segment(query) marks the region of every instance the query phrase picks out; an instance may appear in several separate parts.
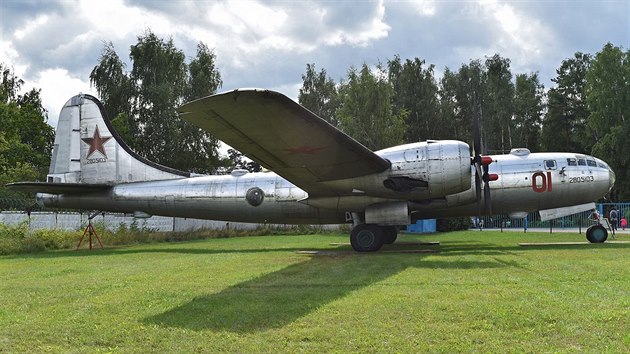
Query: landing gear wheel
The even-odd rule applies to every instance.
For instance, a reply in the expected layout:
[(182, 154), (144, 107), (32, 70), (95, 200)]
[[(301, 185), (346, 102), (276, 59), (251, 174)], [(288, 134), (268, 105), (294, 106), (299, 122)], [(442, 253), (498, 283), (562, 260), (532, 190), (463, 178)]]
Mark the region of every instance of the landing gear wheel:
[(350, 237), (351, 244), (353, 249), (358, 252), (373, 252), (378, 250), (382, 247), (384, 239), (384, 234), (382, 229), (378, 226), (374, 224), (359, 224), (352, 231)]
[(608, 236), (607, 230), (601, 225), (593, 225), (588, 228), (586, 232), (586, 236), (588, 241), (592, 243), (602, 243), (606, 241)]
[(398, 228), (395, 226), (384, 226), (380, 228), (382, 228), (384, 236), (383, 239), (383, 244), (392, 244), (396, 241), (398, 232)]

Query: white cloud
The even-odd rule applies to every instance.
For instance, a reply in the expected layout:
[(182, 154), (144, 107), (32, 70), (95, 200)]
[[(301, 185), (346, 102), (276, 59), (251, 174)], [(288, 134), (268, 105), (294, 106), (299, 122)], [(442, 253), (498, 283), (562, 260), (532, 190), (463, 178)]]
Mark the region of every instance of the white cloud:
[(331, 34), (324, 34), (324, 44), (336, 46), (346, 44), (362, 47), (367, 46), (373, 41), (386, 38), (391, 28), (384, 20), (385, 14), (385, 7), (382, 0), (378, 5), (372, 18), (362, 24), (355, 30), (348, 30), (344, 28), (333, 29)]
[(484, 19), (490, 21), (495, 24), (497, 31), (494, 35), (496, 38), (496, 51), (516, 61), (521, 61), (527, 63), (539, 61), (547, 54), (548, 48), (553, 47), (554, 36), (553, 31), (539, 19), (529, 16), (525, 13), (516, 11), (514, 6), (494, 0), (486, 0), (479, 3), (480, 4)]
[[(106, 1), (79, 1), (78, 4), (73, 2), (64, 2), (68, 8), (72, 9), (71, 13), (86, 22), (86, 27), (99, 34), (105, 39), (109, 40), (113, 40), (127, 37), (131, 34), (136, 35), (143, 33), (145, 29), (150, 28), (154, 33), (170, 35), (180, 24), (171, 22), (167, 17), (161, 14), (125, 4), (122, 0), (110, 0)], [(78, 29), (77, 34), (82, 33), (82, 29)]]
[(25, 26), (15, 31), (14, 35), (16, 39), (20, 40), (27, 36), (32, 34), (49, 21), (49, 15), (39, 15), (33, 20), (26, 22)]
[(0, 40), (0, 63), (11, 66), (10, 68), (13, 70), (14, 75), (21, 78), (28, 67), (24, 64), (20, 64), (19, 58), (19, 54), (14, 47), (12, 42), (3, 40)]
[(75, 95), (81, 93), (96, 95), (90, 87), (89, 83), (76, 78), (72, 77), (68, 71), (64, 69), (50, 69), (40, 72), (38, 78), (27, 87), (23, 88), (27, 91), (34, 87), (42, 89), (42, 103), (44, 107), (48, 112), (48, 123), (55, 128), (58, 120), (59, 113), (65, 102)]
[(436, 5), (436, 1), (434, 0), (419, 0), (414, 3), (415, 7), (419, 14), (420, 14), (427, 17), (435, 16), (437, 11)]

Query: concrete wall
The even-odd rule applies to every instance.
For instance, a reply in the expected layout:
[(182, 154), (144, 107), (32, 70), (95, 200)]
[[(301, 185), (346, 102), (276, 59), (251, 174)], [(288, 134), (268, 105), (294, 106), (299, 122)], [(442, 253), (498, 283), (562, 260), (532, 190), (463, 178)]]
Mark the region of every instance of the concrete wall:
[[(93, 223), (104, 223), (108, 229), (115, 230), (123, 224), (129, 228), (134, 222), (138, 228), (166, 232), (170, 231), (183, 232), (192, 231), (202, 229), (224, 229), (228, 227), (232, 229), (255, 229), (260, 224), (218, 221), (183, 218), (178, 218), (157, 216), (153, 216), (149, 218), (135, 218), (131, 215), (107, 213), (107, 214), (97, 216), (93, 219)], [(88, 214), (72, 213), (38, 212), (33, 212), (30, 216), (22, 212), (16, 212), (4, 211), (0, 213), (0, 223), (7, 225), (17, 225), (23, 222), (28, 223), (30, 229), (40, 229), (55, 228), (67, 230), (76, 230), (84, 228), (87, 224), (88, 220)], [(328, 225), (327, 228), (334, 228), (338, 225)]]

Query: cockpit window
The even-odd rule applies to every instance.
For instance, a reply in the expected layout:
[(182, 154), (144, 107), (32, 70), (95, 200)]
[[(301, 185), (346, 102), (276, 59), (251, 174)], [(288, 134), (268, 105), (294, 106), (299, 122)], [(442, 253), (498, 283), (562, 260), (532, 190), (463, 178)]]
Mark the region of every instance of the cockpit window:
[(599, 161), (597, 165), (600, 169), (601, 168), (607, 169), (608, 167), (602, 163), (600, 162)]
[(577, 164), (577, 160), (574, 158), (567, 158), (567, 162), (568, 166), (576, 166)]
[(587, 161), (588, 166), (597, 167), (597, 163), (593, 160), (589, 159)]
[(554, 160), (545, 160), (545, 165), (546, 169), (556, 169), (556, 161)]
[(578, 160), (578, 165), (581, 166), (586, 166), (586, 160), (582, 158), (581, 158), (579, 159)]

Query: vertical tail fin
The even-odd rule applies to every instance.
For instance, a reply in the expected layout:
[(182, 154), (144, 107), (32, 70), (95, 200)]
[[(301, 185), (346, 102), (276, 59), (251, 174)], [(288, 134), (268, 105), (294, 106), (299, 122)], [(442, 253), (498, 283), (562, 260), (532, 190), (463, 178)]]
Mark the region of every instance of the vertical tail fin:
[(104, 107), (98, 99), (89, 95), (80, 94), (71, 98), (64, 106), (60, 113), (57, 127), (49, 173), (47, 178), (48, 182), (64, 182), (110, 184), (140, 181), (171, 179), (190, 177), (189, 173), (163, 166), (145, 159), (130, 149), (120, 137), (105, 114)]

